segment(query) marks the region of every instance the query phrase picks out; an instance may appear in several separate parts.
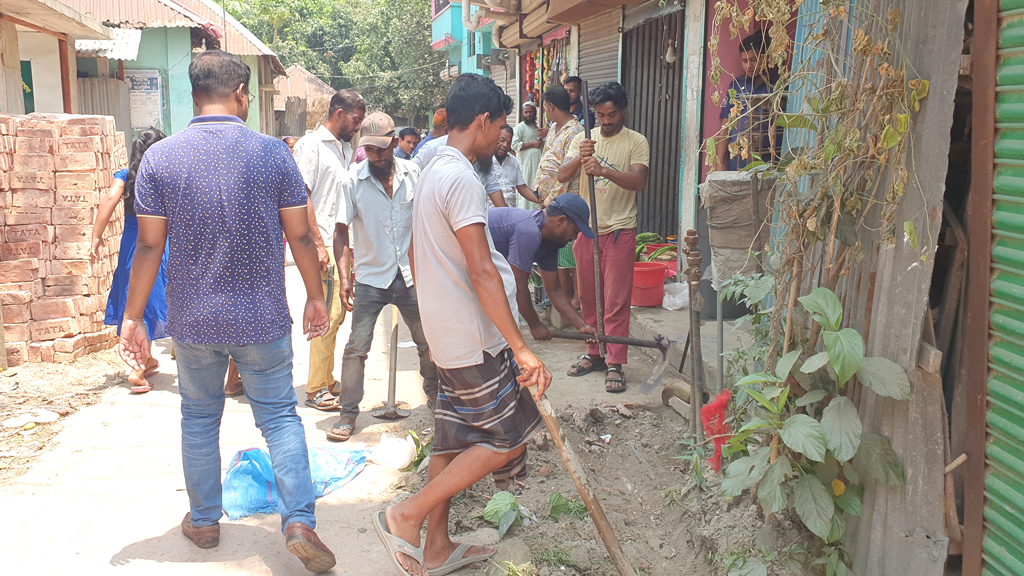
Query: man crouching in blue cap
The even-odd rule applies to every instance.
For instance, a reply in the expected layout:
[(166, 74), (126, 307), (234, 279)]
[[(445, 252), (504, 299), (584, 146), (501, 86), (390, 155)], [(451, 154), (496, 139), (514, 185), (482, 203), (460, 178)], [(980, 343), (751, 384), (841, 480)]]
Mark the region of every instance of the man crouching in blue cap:
[(528, 323), (532, 337), (537, 341), (551, 340), (550, 331), (538, 316), (532, 304), (529, 287), (529, 280), (534, 262), (538, 265), (544, 289), (555, 310), (583, 333), (597, 336), (597, 330), (587, 323), (560, 286), (558, 270), (558, 251), (581, 233), (588, 238), (593, 238), (594, 234), (588, 223), (590, 216), (589, 207), (579, 195), (569, 193), (557, 196), (547, 208), (536, 210), (513, 208), (493, 208), (488, 211), (488, 226), (496, 250), (504, 256), (513, 270), (517, 287), (516, 295), (519, 312)]

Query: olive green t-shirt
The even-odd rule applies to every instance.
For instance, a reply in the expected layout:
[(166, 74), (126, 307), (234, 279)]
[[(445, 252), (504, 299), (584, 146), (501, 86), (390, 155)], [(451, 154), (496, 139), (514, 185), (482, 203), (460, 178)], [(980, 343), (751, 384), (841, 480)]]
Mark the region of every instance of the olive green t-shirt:
[[(636, 191), (626, 190), (604, 178), (595, 178), (595, 193), (597, 204), (598, 226), (597, 234), (605, 234), (616, 230), (636, 228)], [(600, 130), (592, 131), (592, 138), (595, 142), (595, 156), (603, 166), (622, 172), (628, 172), (631, 165), (639, 164), (649, 166), (649, 147), (646, 138), (637, 132), (624, 127), (618, 134), (609, 138), (602, 136)], [(566, 154), (567, 158), (578, 157), (581, 142), (585, 136), (581, 133), (574, 138)], [(588, 182), (581, 169), (580, 180), (580, 194), (589, 206), (590, 200)]]

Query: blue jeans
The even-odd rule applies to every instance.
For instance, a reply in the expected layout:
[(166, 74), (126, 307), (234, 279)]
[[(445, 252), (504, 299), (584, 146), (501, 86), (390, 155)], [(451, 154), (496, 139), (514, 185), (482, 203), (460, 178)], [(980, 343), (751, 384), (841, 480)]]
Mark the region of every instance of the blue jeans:
[(423, 391), (432, 402), (436, 399), (438, 387), (438, 374), (436, 366), (430, 357), (429, 349), (423, 331), (419, 313), (415, 287), (407, 287), (400, 272), (386, 290), (357, 282), (354, 286), (354, 297), (350, 337), (343, 354), (340, 402), (342, 415), (356, 417), (359, 412), (359, 404), (363, 398), (365, 362), (372, 343), (374, 326), (383, 308), (390, 303), (397, 306), (410, 332), (419, 354), (420, 373), (423, 380)]
[(279, 507), (283, 530), (289, 523), (300, 522), (315, 529), (315, 499), (303, 426), (296, 410), (297, 400), (293, 388), (291, 335), (272, 342), (248, 345), (173, 343), (176, 354), (182, 417), (182, 456), (185, 481), (190, 503), (192, 524), (201, 527), (216, 524), (222, 515), (221, 461), (219, 445), (220, 425), (224, 407), (224, 381), (230, 358), (234, 360), (244, 384), (244, 392), (250, 403), (256, 424), (268, 444), (279, 494)]

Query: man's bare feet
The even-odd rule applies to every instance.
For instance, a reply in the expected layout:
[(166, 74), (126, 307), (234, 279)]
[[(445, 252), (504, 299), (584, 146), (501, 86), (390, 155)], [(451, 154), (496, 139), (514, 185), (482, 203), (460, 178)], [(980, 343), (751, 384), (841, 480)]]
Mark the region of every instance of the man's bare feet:
[[(420, 533), (420, 526), (414, 526), (408, 521), (404, 521), (400, 509), (402, 504), (397, 504), (385, 509), (385, 519), (388, 530), (391, 534), (405, 541), (414, 547), (419, 548), (421, 542)], [(415, 559), (398, 552), (398, 561), (409, 573), (418, 576), (426, 576), (426, 569)]]
[(131, 393), (140, 394), (148, 392), (152, 389), (147, 380), (143, 371), (137, 371), (131, 370), (128, 376), (128, 380), (131, 385)]

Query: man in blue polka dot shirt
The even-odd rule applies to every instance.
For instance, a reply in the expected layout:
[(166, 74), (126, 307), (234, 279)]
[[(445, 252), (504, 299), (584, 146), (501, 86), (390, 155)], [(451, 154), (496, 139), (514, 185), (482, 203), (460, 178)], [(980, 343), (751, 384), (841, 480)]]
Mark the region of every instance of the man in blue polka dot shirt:
[(182, 533), (202, 549), (219, 545), (222, 500), (219, 430), (225, 399), (223, 383), (230, 358), (236, 362), (255, 420), (270, 448), (286, 547), (312, 572), (325, 572), (335, 565), (335, 556), (317, 537), (313, 488), (303, 427), (296, 411), (297, 399), (292, 387), (291, 318), (285, 297), (284, 256), (280, 242), (285, 235), (306, 288), (307, 298), (303, 314), (303, 332), (309, 339), (325, 334), (329, 322), (314, 239), (307, 218), (307, 195), (302, 177), (285, 142), (251, 131), (244, 125), (250, 102), (250, 68), (236, 56), (219, 50), (202, 51), (189, 66), (193, 100), (199, 113), (186, 129), (149, 148), (141, 163), (136, 182), (136, 211), (139, 217), (138, 241), (121, 336), (120, 354), (131, 367), (145, 365), (149, 338), (141, 318), (167, 242), (169, 249), (167, 268), (168, 332), (172, 335), (177, 361), (182, 417), (182, 459), (190, 510), (181, 523)]

